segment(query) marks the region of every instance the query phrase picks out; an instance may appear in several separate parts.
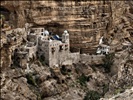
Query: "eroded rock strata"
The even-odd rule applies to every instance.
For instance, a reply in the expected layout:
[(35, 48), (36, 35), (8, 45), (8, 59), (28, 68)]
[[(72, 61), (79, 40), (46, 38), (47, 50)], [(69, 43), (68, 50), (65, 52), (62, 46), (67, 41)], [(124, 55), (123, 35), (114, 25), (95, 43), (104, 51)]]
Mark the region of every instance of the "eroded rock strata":
[[(100, 36), (113, 33), (110, 31), (112, 31), (118, 28), (122, 28), (120, 30), (125, 32), (120, 32), (128, 37), (128, 28), (131, 28), (132, 18), (132, 3), (130, 2), (122, 1), (124, 2), (114, 1), (104, 1), (106, 2), (100, 1), (82, 1), (78, 2), (74, 1), (59, 1), (61, 2), (55, 1), (15, 1), (9, 2), (11, 1), (6, 1), (1, 3), (1, 6), (7, 9), (11, 13), (10, 16), (10, 22), (16, 27), (24, 27), (24, 26), (26, 22), (31, 23), (35, 25), (42, 25), (44, 26), (51, 31), (56, 34), (60, 34), (62, 32), (66, 29), (70, 32), (71, 36), (71, 47), (78, 48), (88, 48), (98, 42)], [(90, 44), (90, 42), (94, 44), (92, 45), (86, 45), (86, 43)]]

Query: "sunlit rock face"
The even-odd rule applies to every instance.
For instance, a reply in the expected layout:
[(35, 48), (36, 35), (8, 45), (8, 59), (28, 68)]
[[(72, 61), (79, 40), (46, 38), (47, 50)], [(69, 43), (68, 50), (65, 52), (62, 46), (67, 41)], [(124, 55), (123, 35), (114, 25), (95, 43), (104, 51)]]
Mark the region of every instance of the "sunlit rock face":
[[(11, 1), (13, 2), (7, 1), (2, 1), (1, 5), (10, 11), (10, 20), (12, 24), (16, 27), (24, 27), (24, 26), (26, 22), (31, 23), (33, 23), (33, 25), (42, 25), (47, 29), (53, 32), (53, 33), (61, 35), (63, 31), (63, 30), (67, 29), (68, 30), (70, 34), (70, 38), (71, 48), (80, 48), (80, 49), (84, 48), (88, 48), (92, 45), (97, 44), (97, 43), (102, 35), (104, 35), (109, 38), (110, 37), (109, 33), (112, 34), (114, 29), (120, 28), (121, 31), (123, 31), (123, 34), (128, 36), (125, 28), (124, 30), (123, 27), (132, 27), (131, 22), (133, 22), (131, 18), (132, 18), (132, 2), (120, 1), (122, 2), (116, 1), (88, 1), (90, 0), (84, 1), (85, 0), (78, 1), (70, 0), (66, 1), (64, 0), (60, 1), (52, 0), (49, 1), (47, 0), (43, 1)], [(89, 42), (93, 42), (90, 45)], [(85, 50), (83, 49), (83, 51), (87, 51)]]

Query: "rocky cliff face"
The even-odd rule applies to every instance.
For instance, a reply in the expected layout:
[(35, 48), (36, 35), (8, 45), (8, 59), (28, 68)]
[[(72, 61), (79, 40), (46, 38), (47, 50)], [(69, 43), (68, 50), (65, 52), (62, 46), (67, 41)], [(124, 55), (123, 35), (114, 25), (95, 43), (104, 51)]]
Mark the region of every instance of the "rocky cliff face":
[(1, 7), (3, 7), (10, 11), (10, 22), (16, 27), (24, 27), (24, 26), (26, 22), (31, 23), (35, 26), (38, 25), (42, 25), (47, 29), (51, 31), (56, 34), (62, 34), (63, 30), (67, 29), (68, 30), (70, 34), (71, 48), (88, 48), (93, 45), (86, 44), (90, 42), (94, 45), (99, 41), (100, 36), (104, 35), (111, 36), (107, 34), (112, 34), (112, 30), (119, 30), (123, 32), (121, 33), (128, 36), (128, 32), (126, 30), (127, 28), (131, 28), (132, 18), (132, 2), (122, 1), (123, 2), (115, 1), (72, 1), (63, 1), (57, 2), (59, 1), (50, 0), (52, 1), (11, 1), (13, 2), (7, 1), (2, 1), (1, 3)]

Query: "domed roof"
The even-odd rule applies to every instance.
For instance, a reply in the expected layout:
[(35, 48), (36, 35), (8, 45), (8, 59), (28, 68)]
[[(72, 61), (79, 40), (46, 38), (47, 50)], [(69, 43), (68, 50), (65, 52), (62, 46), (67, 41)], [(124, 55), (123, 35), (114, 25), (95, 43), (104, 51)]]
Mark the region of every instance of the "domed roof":
[(49, 41), (50, 42), (52, 42), (51, 38)]
[(68, 34), (68, 31), (66, 30), (63, 32), (66, 34)]
[(49, 35), (49, 33), (46, 29), (44, 32), (44, 34)]

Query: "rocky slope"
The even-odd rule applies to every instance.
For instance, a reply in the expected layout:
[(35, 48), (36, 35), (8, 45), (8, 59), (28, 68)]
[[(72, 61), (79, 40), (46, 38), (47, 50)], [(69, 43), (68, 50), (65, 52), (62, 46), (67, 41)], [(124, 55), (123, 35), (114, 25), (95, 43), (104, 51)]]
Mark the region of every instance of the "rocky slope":
[[(133, 85), (133, 77), (132, 72), (133, 74), (133, 69), (131, 63), (129, 62), (124, 66), (120, 67), (121, 68), (123, 68), (113, 75), (110, 73), (105, 73), (105, 71), (103, 67), (95, 64), (88, 64), (80, 63), (69, 66), (63, 66), (59, 68), (50, 68), (46, 65), (42, 65), (42, 64), (39, 60), (35, 60), (30, 62), (30, 68), (28, 69), (24, 69), (13, 64), (11, 67), (7, 68), (1, 72), (1, 100), (19, 100), (17, 99), (26, 100), (69, 100), (67, 99), (74, 100), (83, 100), (86, 95), (87, 91), (98, 91), (100, 97), (111, 98), (113, 94), (117, 96), (113, 97), (114, 98), (118, 98), (116, 97), (122, 98), (123, 95), (118, 95), (120, 93), (124, 92), (126, 88), (127, 89), (130, 89)], [(131, 100), (132, 96), (132, 91), (128, 91), (130, 92), (125, 92), (125, 98), (129, 98), (126, 100)], [(118, 67), (120, 66), (115, 65), (111, 67)], [(109, 99), (112, 100), (114, 99)]]
[(131, 100), (133, 97), (133, 88), (130, 89), (128, 89), (123, 93), (118, 94), (110, 98), (102, 99), (99, 100)]

